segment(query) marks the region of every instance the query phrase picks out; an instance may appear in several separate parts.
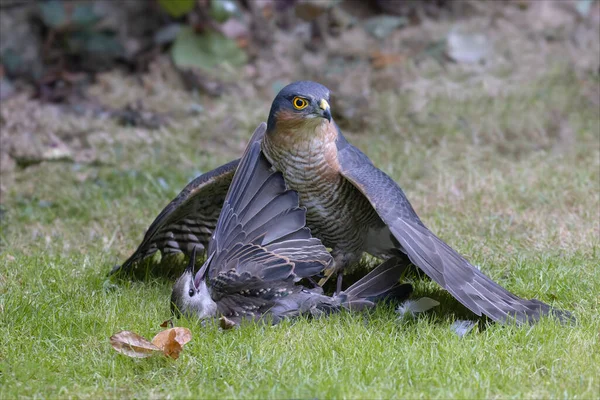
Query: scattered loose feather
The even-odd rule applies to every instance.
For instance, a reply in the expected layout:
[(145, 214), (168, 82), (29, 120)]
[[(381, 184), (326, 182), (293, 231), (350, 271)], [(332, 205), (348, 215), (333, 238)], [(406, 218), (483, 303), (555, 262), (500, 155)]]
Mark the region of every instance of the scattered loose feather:
[(429, 310), (434, 307), (438, 306), (440, 303), (432, 298), (424, 297), (417, 300), (407, 300), (400, 305), (398, 307), (396, 311), (401, 317), (410, 316), (414, 316), (415, 314), (424, 312)]
[(477, 325), (477, 321), (465, 320), (457, 320), (451, 325), (450, 329), (456, 333), (461, 338), (470, 332)]
[(221, 316), (219, 319), (219, 324), (221, 329), (224, 330), (229, 330), (234, 328), (237, 324), (233, 321), (224, 316)]

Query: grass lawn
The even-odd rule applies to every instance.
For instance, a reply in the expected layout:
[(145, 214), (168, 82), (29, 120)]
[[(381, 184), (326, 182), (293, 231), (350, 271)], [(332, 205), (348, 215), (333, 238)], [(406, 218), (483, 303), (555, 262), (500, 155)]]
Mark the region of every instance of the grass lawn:
[(579, 322), (565, 327), (549, 318), (532, 327), (486, 325), (460, 339), (449, 327), (455, 319), (474, 318), (456, 301), (431, 282), (415, 280), (415, 297), (429, 296), (443, 304), (413, 319), (399, 319), (392, 306), (381, 305), (369, 315), (344, 313), (320, 320), (294, 320), (272, 327), (250, 324), (229, 333), (185, 319), (175, 322), (191, 329), (193, 338), (177, 361), (160, 358), (136, 360), (115, 353), (107, 339), (118, 330), (131, 330), (151, 338), (169, 316), (170, 279), (155, 278), (134, 282), (107, 282), (106, 273), (134, 250), (149, 223), (192, 177), (240, 154), (255, 125), (267, 117), (269, 98), (248, 102), (228, 96), (221, 101), (241, 116), (224, 136), (224, 106), (153, 132), (107, 124), (101, 128), (116, 138), (103, 146), (109, 162), (101, 165), (46, 163), (16, 171), (3, 205), (0, 262), (0, 398), (134, 397), (158, 398), (598, 398), (600, 391), (600, 238), (600, 125), (597, 106), (581, 93), (578, 80), (566, 69), (558, 68), (507, 93), (493, 96), (483, 93), (457, 98), (438, 93), (427, 100), (427, 105), (408, 113), (414, 94), (377, 94), (369, 134), (350, 131), (347, 136), (402, 186), (418, 212), (431, 229), (502, 285), (522, 297), (533, 297), (573, 312)]

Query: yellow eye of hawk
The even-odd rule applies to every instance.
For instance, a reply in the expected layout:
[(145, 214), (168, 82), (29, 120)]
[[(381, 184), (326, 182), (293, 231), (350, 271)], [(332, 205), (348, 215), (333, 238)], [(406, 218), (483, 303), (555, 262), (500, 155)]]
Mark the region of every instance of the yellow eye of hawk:
[(299, 97), (294, 97), (292, 103), (295, 109), (300, 110), (301, 110), (307, 107), (309, 103), (308, 102), (306, 99)]

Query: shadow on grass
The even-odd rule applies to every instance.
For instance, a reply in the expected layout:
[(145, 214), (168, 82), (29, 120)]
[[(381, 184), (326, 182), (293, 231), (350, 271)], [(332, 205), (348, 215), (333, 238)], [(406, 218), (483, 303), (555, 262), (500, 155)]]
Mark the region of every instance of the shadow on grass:
[[(110, 280), (120, 281), (125, 280), (144, 281), (155, 280), (157, 279), (172, 282), (182, 274), (189, 261), (189, 257), (182, 253), (173, 253), (162, 256), (159, 250), (152, 255), (147, 257), (143, 260), (132, 263), (127, 270), (120, 269), (120, 265), (115, 265), (107, 274)], [(203, 254), (196, 259), (196, 270), (205, 262), (205, 256)]]

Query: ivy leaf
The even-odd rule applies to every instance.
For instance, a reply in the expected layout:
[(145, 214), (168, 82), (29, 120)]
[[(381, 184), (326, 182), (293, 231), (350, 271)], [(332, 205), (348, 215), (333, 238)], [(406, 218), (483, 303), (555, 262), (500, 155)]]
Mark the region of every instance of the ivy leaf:
[(190, 27), (183, 27), (180, 31), (171, 49), (171, 54), (174, 62), (180, 69), (193, 68), (198, 68), (210, 71), (225, 64), (234, 67), (239, 67), (243, 65), (247, 62), (247, 56), (245, 52), (239, 48), (234, 40), (228, 38), (217, 32), (206, 32), (200, 35), (196, 34)]
[(67, 23), (67, 16), (66, 11), (62, 2), (55, 0), (44, 2), (39, 3), (41, 14), (41, 18), (45, 25), (50, 28), (55, 29), (59, 28), (63, 26)]
[(92, 25), (99, 21), (102, 18), (95, 12), (93, 4), (85, 3), (76, 5), (72, 12), (71, 19), (73, 23), (79, 26), (83, 27), (87, 27)]
[(170, 15), (175, 18), (178, 18), (188, 13), (193, 9), (195, 4), (195, 0), (157, 0), (162, 9), (166, 11)]

